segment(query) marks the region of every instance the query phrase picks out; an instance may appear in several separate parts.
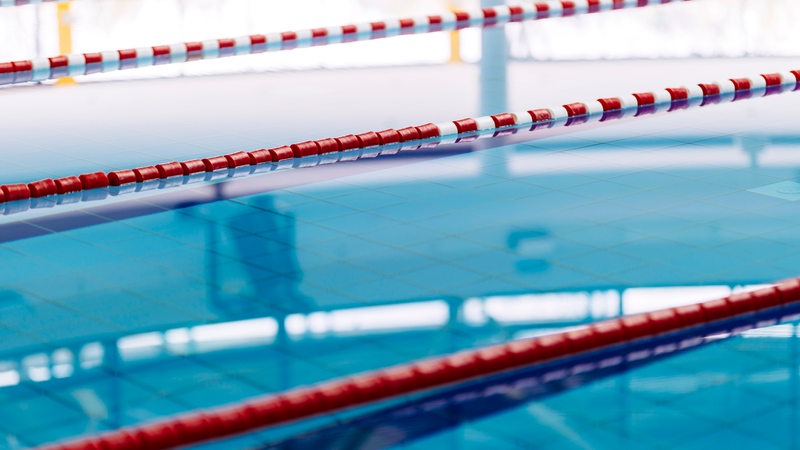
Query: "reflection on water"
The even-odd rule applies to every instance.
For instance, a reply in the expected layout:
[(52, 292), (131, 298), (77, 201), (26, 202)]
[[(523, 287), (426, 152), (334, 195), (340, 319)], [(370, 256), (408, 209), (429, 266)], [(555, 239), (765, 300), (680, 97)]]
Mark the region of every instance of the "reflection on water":
[[(68, 434), (141, 421), (196, 407), (208, 406), (434, 354), (540, 334), (601, 319), (721, 296), (737, 289), (794, 274), (797, 210), (775, 193), (742, 190), (793, 177), (799, 162), (794, 139), (775, 137), (764, 140), (753, 137), (741, 142), (732, 138), (708, 141), (701, 151), (654, 138), (634, 140), (632, 146), (602, 145), (571, 149), (582, 144), (563, 138), (548, 149), (518, 145), (431, 162), (411, 177), (405, 166), (256, 196), (228, 199), (228, 184), (216, 185), (218, 201), (182, 205), (178, 210), (4, 244), (2, 264), (16, 265), (15, 278), (4, 275), (5, 290), (0, 295), (0, 320), (9, 333), (0, 361), (0, 398), (35, 391), (42, 402), (64, 390), (77, 391), (60, 410), (83, 427)], [(166, 391), (182, 399), (182, 391), (220, 373), (243, 383), (235, 389), (164, 406), (148, 405)], [(85, 255), (63, 267), (55, 266), (63, 253)], [(104, 391), (97, 383), (123, 386)], [(47, 286), (32, 280), (53, 280)]]
[[(236, 195), (236, 181), (215, 185), (216, 193), (165, 211), (107, 220), (92, 228), (77, 220), (63, 232), (3, 242), (0, 302), (0, 409), (0, 432), (7, 422), (27, 444), (142, 421), (419, 358), (585, 324), (590, 321), (708, 299), (797, 273), (798, 216), (791, 183), (800, 164), (794, 136), (780, 136), (707, 139), (696, 148), (679, 144), (699, 138), (680, 133), (593, 145), (574, 137), (511, 146), (408, 165), (331, 179), (323, 169), (313, 183), (256, 195)], [(51, 422), (33, 420), (23, 397), (54, 414)], [(796, 328), (773, 328), (761, 333), (794, 342)], [(272, 174), (247, 179), (263, 191), (271, 187)], [(556, 423), (539, 407), (534, 417)], [(730, 365), (748, 359), (735, 356), (722, 362)], [(447, 426), (463, 423), (448, 417)]]
[(527, 230), (517, 230), (510, 232), (507, 239), (508, 247), (519, 255), (519, 260), (515, 263), (516, 269), (520, 272), (526, 272), (530, 273), (546, 271), (550, 266), (545, 256), (551, 255), (556, 244), (546, 229), (531, 229)]
[[(255, 198), (252, 205), (259, 212), (244, 214), (232, 217), (227, 224), (226, 228), (262, 237), (251, 239), (234, 239), (234, 247), (238, 253), (242, 273), (247, 277), (252, 293), (252, 298), (239, 297), (235, 299), (227, 298), (223, 295), (212, 295), (213, 308), (221, 312), (227, 317), (250, 317), (267, 314), (275, 315), (311, 311), (313, 304), (311, 299), (301, 293), (299, 289), (303, 276), (296, 254), (296, 219), (292, 213), (278, 208), (273, 196), (263, 195)], [(217, 264), (224, 264), (215, 258), (209, 268), (211, 282), (218, 275)], [(265, 274), (265, 269), (276, 275), (270, 276)], [(217, 255), (212, 252), (209, 256)]]
[(23, 295), (18, 292), (10, 290), (0, 290), (0, 314), (7, 310), (13, 314), (17, 310), (31, 310)]
[[(595, 448), (598, 442), (594, 434), (583, 426), (572, 427), (565, 421), (564, 412), (547, 405), (545, 401), (548, 397), (611, 377), (636, 370), (691, 351), (714, 356), (715, 350), (706, 347), (719, 343), (734, 331), (755, 326), (755, 318), (682, 332), (632, 345), (625, 345), (584, 356), (477, 380), (428, 395), (421, 395), (393, 406), (366, 413), (263, 445), (263, 449), (348, 449), (373, 450), (411, 445), (422, 439), (421, 449), (436, 444), (435, 436), (463, 427), (470, 431), (478, 431), (482, 419), (499, 416), (499, 422), (510, 428), (530, 427), (533, 434), (538, 427), (554, 430), (560, 434), (559, 446), (578, 443), (585, 448)], [(618, 389), (612, 384), (601, 385), (596, 391), (604, 391), (604, 397), (618, 405), (583, 405), (589, 414), (597, 408), (619, 409), (629, 397), (642, 393), (655, 393), (664, 390), (676, 396), (703, 391), (703, 380), (687, 374), (666, 374), (658, 377), (644, 372), (630, 385)], [(767, 389), (786, 386), (791, 379), (773, 372), (774, 368), (761, 367), (742, 375), (741, 383), (751, 389)], [(800, 330), (796, 324), (790, 323), (745, 332), (743, 336), (749, 339), (790, 339), (794, 343)], [(538, 440), (527, 434), (518, 438), (493, 443), (492, 448), (513, 448), (528, 447)], [(800, 312), (800, 306), (792, 310), (760, 315), (758, 321), (773, 322)], [(624, 411), (629, 417), (616, 417), (615, 421), (629, 420), (639, 426), (653, 420), (644, 414), (637, 416), (635, 411)], [(471, 440), (463, 435), (452, 436), (451, 443), (466, 444)], [(796, 368), (800, 362), (794, 353), (791, 363), (778, 366)], [(601, 424), (601, 428), (615, 426), (614, 420)], [(614, 437), (617, 442), (623, 442), (627, 436)], [(797, 432), (792, 430), (790, 438), (796, 440)], [(702, 356), (689, 356), (696, 361), (702, 360)], [(729, 376), (720, 370), (719, 376)], [(720, 406), (709, 405), (716, 411)], [(434, 442), (424, 440), (433, 437)]]
[[(23, 283), (4, 277), (9, 286), (0, 297), (2, 326), (36, 337), (29, 345), (7, 348), (0, 359), (0, 421), (19, 430), (26, 445), (147, 420), (440, 353), (544, 333), (601, 319), (725, 295), (743, 286), (779, 278), (796, 272), (797, 212), (790, 201), (742, 190), (790, 177), (798, 162), (794, 144), (768, 145), (758, 151), (758, 165), (733, 144), (712, 148), (663, 151), (658, 145), (568, 152), (546, 151), (518, 146), (491, 155), (460, 155), (470, 163), (433, 165), (426, 175), (411, 179), (401, 171), (388, 171), (372, 178), (230, 201), (223, 200), (132, 223), (147, 233), (130, 237), (126, 222), (87, 229), (91, 239), (76, 233), (20, 242), (13, 250), (28, 255), (54, 255), (80, 238), (88, 257), (70, 262), (69, 275), (59, 277), (47, 258), (14, 259)], [(577, 430), (592, 428), (577, 419), (587, 403), (606, 401), (602, 408), (618, 415), (602, 418), (614, 439), (625, 439), (625, 426), (641, 432), (681, 413), (690, 419), (670, 421), (679, 428), (695, 424), (701, 416), (749, 410), (731, 398), (766, 401), (747, 390), (766, 388), (770, 397), (788, 391), (798, 352), (781, 353), (765, 370), (760, 346), (796, 345), (796, 326), (749, 332), (750, 346), (722, 347), (716, 358), (687, 359), (683, 352), (648, 375), (628, 371), (608, 385), (593, 376), (612, 375), (625, 365), (543, 383), (536, 376), (521, 380), (521, 386), (495, 385), (441, 399), (429, 399), (351, 422), (333, 430), (365, 449), (445, 436), (457, 443), (468, 439), (450, 434), (473, 421), (500, 421), (523, 440), (558, 430), (569, 435), (563, 421), (577, 421)], [(702, 404), (706, 410), (672, 411), (679, 395), (704, 397), (709, 380), (732, 388), (684, 404)], [(322, 448), (338, 439), (320, 433), (291, 439), (283, 448)], [(52, 410), (53, 421), (39, 420), (19, 397)], [(58, 289), (31, 284), (27, 275), (47, 276)], [(420, 446), (446, 448), (450, 445), (422, 440)], [(548, 394), (579, 386), (583, 388), (556, 397)], [(749, 389), (735, 390), (734, 384), (744, 377)], [(72, 321), (94, 314), (95, 323)], [(115, 312), (120, 315), (113, 327), (105, 326)], [(599, 442), (600, 437), (578, 435), (587, 442)], [(638, 395), (647, 399), (622, 409)], [(778, 405), (782, 415), (795, 410)], [(659, 173), (639, 176), (638, 169)], [(486, 389), (498, 392), (487, 400)]]

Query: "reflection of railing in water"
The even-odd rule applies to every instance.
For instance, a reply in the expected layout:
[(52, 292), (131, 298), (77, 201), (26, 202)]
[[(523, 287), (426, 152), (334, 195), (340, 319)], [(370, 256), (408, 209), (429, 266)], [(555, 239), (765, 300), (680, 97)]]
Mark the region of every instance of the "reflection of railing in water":
[[(642, 312), (657, 307), (675, 305), (653, 302), (639, 309), (631, 298), (636, 290), (640, 298), (670, 295), (679, 299), (698, 300), (697, 287), (664, 293), (664, 289), (619, 289), (612, 286), (586, 286), (584, 291), (541, 294), (502, 292), (476, 292), (474, 298), (422, 299), (416, 301), (327, 310), (308, 305), (298, 309), (292, 300), (283, 305), (273, 299), (296, 298), (299, 282), (294, 256), (255, 246), (236, 245), (233, 250), (245, 260), (273, 266), (282, 266), (296, 275), (271, 281), (261, 289), (253, 285), (256, 301), (241, 303), (241, 299), (220, 297), (215, 289), (208, 289), (209, 307), (228, 321), (215, 324), (150, 331), (122, 337), (107, 336), (102, 339), (114, 348), (105, 348), (105, 354), (118, 353), (121, 362), (145, 361), (175, 355), (195, 354), (258, 345), (272, 345), (279, 339), (282, 345), (299, 341), (436, 329), (443, 326), (466, 326), (472, 329), (499, 325), (507, 336), (531, 336), (525, 330), (541, 333), (542, 329), (573, 326), (626, 313)], [(59, 358), (48, 356), (49, 351), (30, 351), (36, 358), (28, 359), (26, 354), (7, 361), (8, 370), (0, 371), (0, 385), (13, 385), (27, 381), (39, 382), (72, 377), (72, 371), (81, 372), (77, 359), (83, 342), (53, 351)], [(292, 214), (277, 207), (268, 194), (252, 200), (263, 214), (248, 214), (227, 219), (231, 228), (254, 234), (262, 233), (281, 242), (278, 248), (287, 250), (294, 247)], [(212, 220), (198, 220), (207, 226), (207, 287), (223, 285), (224, 277), (215, 258), (219, 249), (217, 222)], [(547, 229), (534, 228), (511, 231), (506, 245), (522, 257), (535, 256), (538, 239), (547, 236)], [(226, 184), (214, 184), (212, 199), (226, 198)], [(203, 210), (183, 212), (180, 216), (203, 219)], [(725, 295), (732, 291), (726, 286), (712, 287), (715, 295)], [(259, 261), (261, 254), (276, 256)], [(191, 201), (178, 207), (195, 206)], [(75, 358), (66, 361), (67, 351)], [(249, 278), (259, 280), (257, 273)]]
[[(113, 341), (88, 345), (86, 355), (83, 361), (87, 368), (73, 367), (68, 358), (63, 358), (65, 349), (59, 350), (61, 356), (47, 360), (42, 353), (35, 354), (29, 361), (37, 364), (35, 373), (44, 377), (48, 370), (53, 370), (50, 379), (35, 382), (43, 386), (35, 386), (29, 381), (23, 381), (20, 387), (7, 386), (3, 388), (4, 396), (13, 396), (16, 389), (27, 392), (31, 390), (47, 392), (56, 391), (72, 391), (81, 386), (90, 386), (94, 383), (113, 383), (107, 372), (113, 370), (115, 378), (120, 377), (124, 380), (135, 380), (137, 374), (151, 372), (160, 373), (165, 364), (176, 371), (174, 362), (186, 360), (196, 362), (201, 360), (191, 357), (199, 352), (211, 351), (203, 356), (202, 361), (209, 361), (220, 368), (233, 367), (239, 364), (246, 366), (255, 358), (261, 358), (260, 348), (274, 348), (265, 337), (251, 346), (219, 348), (215, 351), (208, 338), (216, 334), (213, 329), (208, 331), (201, 330), (197, 334), (206, 341), (194, 344), (187, 342), (187, 332), (176, 329), (168, 338), (174, 343), (170, 351), (149, 359), (128, 359), (132, 356), (131, 349), (127, 343), (121, 346), (120, 355), (128, 355), (115, 366), (108, 362), (104, 362), (103, 347), (108, 352), (115, 351), (110, 347), (119, 345)], [(746, 332), (745, 337), (774, 338), (797, 338), (796, 327), (784, 325), (762, 329), (758, 329)], [(100, 399), (108, 411), (108, 415), (98, 416), (96, 412), (90, 413), (91, 409), (81, 411), (90, 418), (100, 420), (102, 424), (114, 427), (114, 406), (117, 402), (110, 393)], [(314, 354), (320, 347), (315, 343), (320, 340), (314, 336), (308, 336), (303, 339), (290, 341), (291, 354)], [(335, 334), (318, 335), (327, 342), (331, 340), (347, 342), (348, 337)], [(433, 329), (429, 331), (416, 331), (414, 337), (424, 333), (433, 339), (442, 332)], [(237, 324), (231, 323), (227, 330), (236, 330)], [(79, 347), (75, 345), (72, 352), (76, 354), (81, 353)], [(491, 329), (486, 328), (486, 337), (494, 335)], [(0, 369), (3, 374), (2, 380), (6, 381), (9, 374)], [(192, 363), (190, 370), (197, 371), (199, 366)], [(76, 408), (75, 404), (68, 404), (68, 408)], [(213, 374), (214, 367), (209, 365), (209, 369)], [(684, 294), (675, 293), (676, 298)]]
[[(610, 377), (721, 341), (721, 337), (729, 336), (742, 326), (741, 322), (703, 329), (692, 330), (679, 334), (654, 339), (637, 345), (616, 347), (600, 354), (558, 362), (449, 388), (440, 393), (408, 399), (396, 405), (337, 421), (333, 424), (305, 431), (264, 445), (262, 450), (309, 450), (346, 448), (357, 443), (360, 450), (375, 450), (406, 444), (496, 414)], [(800, 330), (797, 325), (778, 325), (779, 337), (792, 338), (796, 343)], [(751, 335), (769, 336), (769, 328), (760, 333), (756, 328)], [(792, 362), (796, 367), (798, 363), (796, 356)], [(619, 395), (630, 394), (622, 390)], [(794, 310), (800, 314), (800, 308)]]
[[(800, 279), (790, 279), (768, 288), (733, 295), (697, 304), (598, 322), (566, 332), (464, 351), (444, 357), (418, 361), (285, 392), (202, 413), (188, 414), (154, 423), (126, 428), (96, 436), (47, 447), (62, 449), (83, 448), (87, 445), (101, 446), (113, 443), (124, 443), (124, 448), (167, 448), (227, 437), (267, 427), (395, 398), (401, 396), (473, 381), (478, 378), (497, 375), (527, 367), (546, 367), (564, 360), (587, 357), (601, 357), (609, 351), (623, 346), (628, 348), (626, 361), (636, 361), (649, 356), (648, 350), (638, 347), (654, 340), (728, 326), (735, 332), (797, 318), (797, 304), (800, 300)], [(676, 344), (667, 344), (660, 352), (677, 351)]]
[(418, 332), (435, 332), (443, 327), (467, 327), (471, 334), (483, 328), (488, 336), (500, 329), (510, 338), (519, 338), (552, 332), (626, 314), (634, 314), (685, 304), (706, 298), (742, 291), (744, 287), (710, 286), (689, 286), (668, 288), (631, 288), (624, 290), (570, 292), (508, 296), (492, 296), (463, 299), (427, 299), (411, 302), (373, 305), (353, 308), (323, 309), (274, 317), (260, 317), (146, 332), (95, 341), (78, 341), (66, 343), (53, 350), (33, 350), (23, 353), (6, 354), (0, 362), (0, 387), (7, 387), (26, 382), (38, 383), (70, 378), (105, 367), (107, 355), (116, 354), (121, 365), (135, 365), (161, 361), (165, 358), (263, 346), (275, 344), (278, 335), (284, 332), (290, 345), (311, 345), (320, 340), (345, 339)]

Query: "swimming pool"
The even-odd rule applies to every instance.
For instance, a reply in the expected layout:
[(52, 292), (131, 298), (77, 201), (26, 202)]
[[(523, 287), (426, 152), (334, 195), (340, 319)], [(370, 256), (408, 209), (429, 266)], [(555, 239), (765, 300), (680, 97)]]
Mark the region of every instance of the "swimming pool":
[[(793, 92), (781, 95), (593, 126), (580, 126), (396, 152), (354, 161), (295, 168), (266, 166), (264, 173), (225, 172), (214, 180), (196, 177), (5, 205), (0, 223), (0, 332), (0, 414), (5, 448), (31, 446), (122, 427), (403, 362), (557, 330), (612, 317), (708, 299), (797, 275), (797, 141)], [(17, 113), (8, 119), (7, 140), (14, 144), (2, 153), (4, 183), (204, 156), (372, 129), (425, 122), (635, 91), (644, 78), (647, 88), (675, 82), (668, 62), (509, 64), (506, 78), (482, 78), (479, 67), (462, 66), (247, 75), (224, 78), (205, 78), (26, 88), (4, 91)], [(716, 338), (702, 347), (532, 393), (517, 385), (518, 403), (476, 400), (464, 408), (416, 396), (260, 432), (206, 447), (276, 446), (280, 448), (320, 448), (318, 436), (331, 448), (377, 448), (392, 444), (412, 448), (586, 448), (727, 446), (731, 448), (794, 447), (797, 418), (797, 327), (793, 321), (729, 339)], [(759, 71), (764, 66), (786, 68), (786, 60), (682, 62), (693, 79)], [(549, 82), (577, 69), (620, 76), (552, 89)], [(426, 407), (442, 419), (424, 432), (397, 417)], [(509, 92), (509, 96), (490, 96), (495, 104), (481, 103), (481, 92)], [(517, 373), (513, 385), (531, 374)]]

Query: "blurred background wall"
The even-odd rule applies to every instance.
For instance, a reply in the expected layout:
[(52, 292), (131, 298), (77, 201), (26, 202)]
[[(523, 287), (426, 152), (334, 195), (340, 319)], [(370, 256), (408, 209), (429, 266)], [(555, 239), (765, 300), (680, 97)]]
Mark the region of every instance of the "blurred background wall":
[[(73, 52), (85, 52), (326, 26), (404, 16), (422, 15), (456, 9), (475, 9), (481, 7), (480, 0), (338, 0), (334, 2), (320, 0), (75, 0), (62, 10), (61, 21), (56, 3), (0, 9), (0, 61), (59, 55), (59, 24), (71, 26)], [(800, 35), (794, 31), (800, 17), (800, 0), (697, 0), (687, 3), (508, 25), (505, 30), (508, 40), (508, 55), (515, 60), (571, 60), (775, 56), (792, 56), (800, 53)], [(480, 30), (468, 29), (455, 35), (445, 32), (266, 54), (183, 65), (167, 66), (95, 76), (91, 79), (155, 77), (274, 70), (386, 66), (390, 65), (443, 64), (451, 61), (476, 62), (482, 57)]]

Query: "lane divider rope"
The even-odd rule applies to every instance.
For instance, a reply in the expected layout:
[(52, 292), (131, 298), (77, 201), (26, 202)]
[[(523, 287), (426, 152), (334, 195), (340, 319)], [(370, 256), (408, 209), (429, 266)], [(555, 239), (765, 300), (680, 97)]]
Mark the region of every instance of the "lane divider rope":
[(475, 11), (450, 12), (414, 18), (404, 18), (305, 30), (244, 36), (236, 38), (227, 38), (100, 52), (54, 56), (54, 57), (0, 63), (0, 85), (24, 83), (152, 66), (259, 53), (263, 52), (368, 40), (396, 36), (502, 25), (506, 23), (581, 15), (622, 9), (689, 1), (684, 0), (551, 0), (516, 6), (494, 6)]
[(668, 111), (729, 101), (735, 101), (797, 90), (800, 85), (800, 69), (783, 73), (764, 74), (747, 78), (734, 78), (722, 81), (633, 94), (619, 97), (601, 98), (595, 101), (570, 103), (560, 106), (502, 113), (488, 116), (412, 126), (398, 129), (389, 129), (308, 141), (273, 148), (239, 152), (205, 158), (170, 162), (130, 169), (90, 173), (53, 179), (49, 178), (32, 182), (0, 185), (0, 203), (67, 194), (86, 190), (188, 176), (203, 172), (213, 172), (324, 155), (339, 154), (339, 160), (357, 159), (359, 155), (344, 157), (351, 150), (394, 144), (415, 146), (426, 141), (437, 140), (441, 141), (469, 139), (475, 135), (494, 131), (495, 135), (509, 132), (514, 127), (530, 125), (531, 129), (578, 125), (592, 121), (604, 121), (621, 118), (628, 113), (638, 116), (664, 109)]
[(793, 278), (756, 291), (739, 293), (706, 302), (602, 321), (565, 332), (510, 342), (404, 364), (321, 383), (202, 412), (194, 412), (152, 423), (120, 429), (95, 436), (45, 447), (49, 450), (132, 449), (160, 449), (193, 444), (249, 432), (265, 427), (304, 419), (413, 393), (457, 384), (487, 376), (629, 344), (689, 329), (773, 311), (777, 312), (800, 300), (800, 278)]

